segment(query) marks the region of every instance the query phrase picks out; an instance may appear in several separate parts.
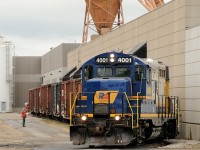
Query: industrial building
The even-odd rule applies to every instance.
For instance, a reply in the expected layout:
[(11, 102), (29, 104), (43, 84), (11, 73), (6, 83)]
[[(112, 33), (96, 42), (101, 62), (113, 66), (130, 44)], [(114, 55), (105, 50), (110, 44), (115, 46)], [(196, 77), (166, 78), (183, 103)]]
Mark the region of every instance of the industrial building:
[[(179, 96), (181, 100), (181, 104), (180, 108), (182, 117), (181, 132), (182, 137), (190, 139), (200, 140), (200, 97), (199, 93), (200, 87), (200, 71), (199, 67), (200, 45), (199, 46), (200, 38), (200, 18), (199, 14), (200, 6), (200, 1), (196, 0), (173, 0), (165, 5), (154, 10), (126, 24), (121, 26), (117, 29), (108, 32), (87, 43), (80, 44), (76, 44), (73, 46), (66, 44), (60, 45), (46, 54), (41, 59), (41, 65), (39, 65), (40, 61), (39, 58), (37, 67), (41, 68), (41, 83), (42, 85), (59, 82), (64, 76), (68, 72), (73, 68), (77, 66), (78, 67), (90, 58), (100, 53), (115, 50), (123, 50), (124, 53), (128, 53), (141, 47), (147, 51), (147, 57), (159, 60), (163, 62), (169, 66), (170, 74), (170, 95), (175, 95)], [(21, 78), (23, 82), (25, 82), (25, 78)], [(23, 70), (17, 74), (22, 74)], [(39, 68), (37, 74), (39, 75)]]
[(42, 56), (16, 56), (14, 57), (15, 69), (15, 94), (14, 107), (16, 108), (20, 107), (24, 107), (25, 102), (28, 102), (29, 96), (28, 98), (28, 93), (29, 89), (35, 88), (40, 86), (43, 85), (55, 83), (62, 81), (63, 78), (69, 69), (67, 63), (67, 53), (81, 45), (77, 43), (73, 44), (67, 43), (63, 43), (58, 46), (54, 48), (51, 48), (49, 52)]

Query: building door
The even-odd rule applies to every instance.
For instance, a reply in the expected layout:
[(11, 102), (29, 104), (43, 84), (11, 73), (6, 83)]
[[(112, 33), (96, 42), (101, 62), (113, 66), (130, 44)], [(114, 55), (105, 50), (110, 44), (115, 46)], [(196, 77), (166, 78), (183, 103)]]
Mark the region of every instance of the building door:
[(6, 102), (1, 102), (1, 110), (2, 112), (6, 111)]

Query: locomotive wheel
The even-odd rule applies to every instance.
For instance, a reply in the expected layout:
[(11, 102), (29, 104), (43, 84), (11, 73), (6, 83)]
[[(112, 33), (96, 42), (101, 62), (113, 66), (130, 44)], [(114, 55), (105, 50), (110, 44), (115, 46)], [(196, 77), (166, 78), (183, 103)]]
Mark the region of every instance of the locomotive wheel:
[(75, 133), (74, 135), (73, 142), (74, 145), (80, 145), (80, 138), (81, 138), (79, 133)]
[(137, 138), (137, 142), (138, 144), (142, 144), (145, 140), (145, 138), (141, 136), (138, 136)]

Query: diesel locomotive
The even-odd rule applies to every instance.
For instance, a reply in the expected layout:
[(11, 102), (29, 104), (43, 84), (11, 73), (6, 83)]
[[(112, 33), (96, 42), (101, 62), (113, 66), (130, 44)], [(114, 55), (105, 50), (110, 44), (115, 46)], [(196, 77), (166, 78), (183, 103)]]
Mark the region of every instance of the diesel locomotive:
[(124, 146), (133, 143), (142, 143), (147, 140), (159, 138), (166, 139), (174, 138), (178, 135), (179, 117), (179, 98), (174, 96), (173, 97), (169, 95), (169, 69), (161, 62), (151, 59), (143, 59), (123, 53), (113, 52), (108, 52), (96, 56), (84, 63), (81, 68), (82, 91), (75, 94), (73, 93), (70, 94), (70, 139), (74, 145), (80, 145), (85, 144), (91, 147), (99, 145), (119, 145)]

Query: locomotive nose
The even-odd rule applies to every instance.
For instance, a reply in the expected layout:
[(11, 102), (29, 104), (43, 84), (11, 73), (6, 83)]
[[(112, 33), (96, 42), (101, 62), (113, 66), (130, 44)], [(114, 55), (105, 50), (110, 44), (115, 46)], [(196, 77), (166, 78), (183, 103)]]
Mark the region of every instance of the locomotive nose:
[(106, 118), (110, 117), (110, 114), (122, 113), (124, 110), (126, 113), (126, 109), (122, 110), (121, 104), (123, 104), (125, 109), (127, 106), (127, 100), (126, 102), (124, 93), (127, 93), (125, 94), (130, 95), (131, 94), (130, 87), (131, 86), (130, 79), (126, 78), (95, 78), (97, 79), (92, 79), (87, 81), (87, 89), (90, 93), (91, 92), (95, 93), (94, 97), (90, 98), (93, 99), (88, 103), (92, 104), (92, 108), (94, 108), (94, 116), (97, 117), (102, 117)]

